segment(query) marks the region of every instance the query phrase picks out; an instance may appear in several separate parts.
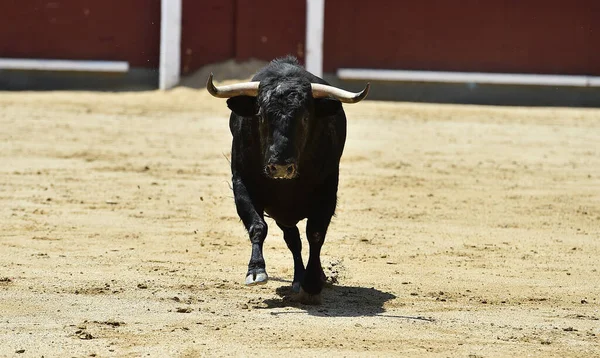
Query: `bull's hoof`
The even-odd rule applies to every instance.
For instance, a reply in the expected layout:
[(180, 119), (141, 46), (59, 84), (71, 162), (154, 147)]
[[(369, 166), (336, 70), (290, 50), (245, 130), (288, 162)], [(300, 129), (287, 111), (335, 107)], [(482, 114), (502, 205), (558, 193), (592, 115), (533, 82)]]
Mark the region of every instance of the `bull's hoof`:
[(300, 293), (301, 289), (301, 285), (300, 282), (293, 282), (292, 287), (292, 291), (295, 293)]
[(322, 303), (322, 298), (321, 293), (313, 294), (308, 293), (301, 288), (300, 289), (299, 296), (299, 300), (302, 304), (311, 305), (321, 305)]
[(268, 276), (266, 272), (261, 272), (257, 273), (252, 273), (248, 274), (245, 280), (245, 284), (250, 286), (266, 284), (268, 281)]

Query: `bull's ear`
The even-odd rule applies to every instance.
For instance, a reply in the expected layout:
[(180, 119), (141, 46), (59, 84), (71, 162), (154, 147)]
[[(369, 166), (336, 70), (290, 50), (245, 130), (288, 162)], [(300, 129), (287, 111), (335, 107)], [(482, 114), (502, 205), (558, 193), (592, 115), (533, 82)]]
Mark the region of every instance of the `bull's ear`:
[(236, 96), (228, 99), (227, 102), (228, 108), (232, 110), (236, 114), (243, 117), (250, 117), (254, 116), (257, 112), (256, 105), (256, 98), (249, 96)]
[(315, 99), (315, 117), (325, 117), (332, 116), (338, 113), (342, 109), (342, 105), (340, 101), (334, 99), (324, 98), (319, 99)]

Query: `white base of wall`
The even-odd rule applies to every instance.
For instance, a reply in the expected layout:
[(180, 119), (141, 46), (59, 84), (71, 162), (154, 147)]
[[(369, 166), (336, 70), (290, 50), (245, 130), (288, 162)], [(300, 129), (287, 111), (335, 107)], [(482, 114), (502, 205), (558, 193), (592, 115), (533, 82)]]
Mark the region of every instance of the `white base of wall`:
[(33, 59), (0, 59), (0, 70), (29, 70), (52, 71), (68, 71), (91, 72), (101, 72), (124, 73), (129, 71), (129, 63), (121, 61), (89, 61), (67, 60), (55, 60)]
[(514, 85), (560, 86), (571, 87), (600, 87), (600, 77), (568, 75), (518, 74), (486, 73), (454, 72), (426, 71), (386, 70), (366, 69), (354, 69), (342, 68), (337, 71), (337, 75), (340, 79), (349, 80), (372, 80), (406, 82), (426, 82), (449, 83), (472, 83), (491, 84)]

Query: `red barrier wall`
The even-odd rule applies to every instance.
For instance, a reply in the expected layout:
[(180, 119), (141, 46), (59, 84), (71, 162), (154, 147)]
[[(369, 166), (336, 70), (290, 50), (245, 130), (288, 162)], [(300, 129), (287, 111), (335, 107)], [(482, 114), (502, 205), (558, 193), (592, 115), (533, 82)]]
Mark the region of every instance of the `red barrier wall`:
[(29, 0), (1, 0), (0, 5), (0, 13), (2, 17), (0, 23), (0, 57), (19, 58), (70, 59), (87, 60), (128, 60), (133, 67), (158, 67), (160, 28), (160, 0)]
[[(324, 71), (332, 72), (341, 67), (432, 70), (600, 75), (600, 0), (464, 0), (460, 1), (432, 0), (409, 1), (405, 0), (325, 0)], [(0, 4), (0, 57), (113, 60), (125, 60), (135, 67), (157, 68), (159, 59), (160, 19), (160, 0), (2, 0)], [(231, 59), (244, 60), (254, 57), (265, 61), (289, 53), (304, 59), (306, 0), (183, 0), (182, 73), (187, 74), (206, 64)]]
[(363, 2), (340, 0), (326, 0), (324, 47), (324, 71), (332, 72), (341, 67), (430, 70), (600, 75), (600, 1), (594, 0), (465, 0), (457, 1), (435, 0), (404, 1), (384, 0), (371, 0)]

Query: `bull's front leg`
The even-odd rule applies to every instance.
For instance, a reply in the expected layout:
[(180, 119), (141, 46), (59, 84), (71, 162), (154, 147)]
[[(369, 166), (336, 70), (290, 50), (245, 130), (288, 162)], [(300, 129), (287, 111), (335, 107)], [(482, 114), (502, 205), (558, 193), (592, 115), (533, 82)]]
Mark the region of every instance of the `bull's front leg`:
[(233, 188), (235, 201), (237, 212), (248, 232), (252, 247), (252, 250), (245, 281), (245, 285), (265, 284), (268, 280), (265, 261), (263, 255), (263, 244), (266, 237), (268, 228), (263, 216), (263, 208), (250, 194), (242, 180), (233, 178)]
[(302, 254), (302, 244), (298, 228), (295, 226), (285, 226), (278, 223), (277, 224), (282, 230), (284, 234), (284, 239), (288, 247), (292, 254), (294, 263), (294, 276), (292, 286), (293, 291), (297, 293), (300, 292), (301, 283), (305, 273), (305, 268), (303, 263)]
[(330, 215), (328, 218), (320, 218), (308, 219), (306, 231), (309, 244), (309, 257), (304, 277), (301, 286), (301, 301), (306, 304), (321, 304), (321, 292), (326, 278), (323, 271), (320, 257), (321, 249), (324, 243), (327, 230), (331, 217)]
[(320, 193), (317, 197), (307, 221), (306, 232), (309, 245), (309, 259), (306, 267), (306, 271), (301, 286), (301, 301), (307, 304), (321, 304), (321, 292), (326, 279), (322, 268), (320, 256), (329, 224), (335, 211), (337, 199), (338, 176), (337, 173), (326, 181), (325, 185), (321, 188)]

